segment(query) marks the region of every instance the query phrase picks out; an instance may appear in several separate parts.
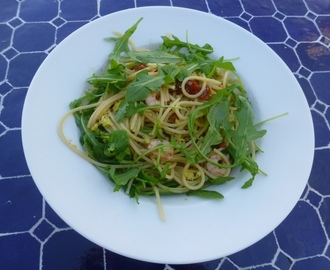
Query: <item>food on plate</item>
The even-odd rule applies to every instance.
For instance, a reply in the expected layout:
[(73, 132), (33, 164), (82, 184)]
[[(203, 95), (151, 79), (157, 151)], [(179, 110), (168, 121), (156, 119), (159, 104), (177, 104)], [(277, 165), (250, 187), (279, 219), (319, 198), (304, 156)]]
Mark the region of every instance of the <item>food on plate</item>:
[[(115, 191), (122, 189), (131, 197), (138, 199), (140, 195), (155, 195), (163, 216), (160, 201), (160, 194), (179, 194), (196, 195), (208, 198), (223, 198), (222, 194), (209, 188), (235, 179), (231, 175), (231, 170), (236, 167), (249, 171), (251, 177), (244, 183), (243, 188), (251, 186), (256, 175), (261, 172), (255, 160), (255, 154), (259, 150), (255, 141), (265, 135), (266, 130), (259, 130), (254, 121), (254, 115), (244, 87), (232, 62), (224, 59), (211, 57), (214, 48), (207, 43), (202, 46), (181, 40), (174, 35), (162, 36), (162, 42), (159, 48), (138, 50), (130, 40), (142, 18), (123, 34), (107, 39), (114, 44), (105, 72), (91, 75), (87, 80), (91, 88), (80, 97), (70, 103), (71, 110), (62, 118), (59, 127), (60, 136), (68, 146), (103, 172), (115, 185)], [(74, 116), (75, 121), (81, 133), (80, 142), (84, 151), (80, 150), (65, 137), (62, 127), (64, 122), (70, 114)]]

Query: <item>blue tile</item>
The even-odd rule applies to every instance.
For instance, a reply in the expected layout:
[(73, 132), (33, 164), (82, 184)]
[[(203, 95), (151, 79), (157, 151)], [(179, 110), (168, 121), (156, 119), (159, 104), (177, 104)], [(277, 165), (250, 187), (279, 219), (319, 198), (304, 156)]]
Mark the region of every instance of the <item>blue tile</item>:
[(318, 194), (311, 190), (308, 193), (307, 198), (306, 198), (309, 203), (310, 203), (317, 208), (318, 208), (322, 199), (322, 197)]
[(107, 14), (112, 13), (118, 11), (127, 9), (135, 7), (134, 0), (127, 0), (125, 1), (118, 1), (115, 3), (111, 1), (101, 1), (100, 6), (100, 14), (103, 16)]
[(13, 26), (11, 27), (16, 28), (20, 26), (24, 23), (20, 18), (14, 18), (8, 22), (10, 26)]
[(136, 0), (136, 5), (137, 7), (148, 6), (170, 6), (170, 0), (160, 0), (156, 1), (152, 0)]
[(247, 0), (242, 0), (242, 5), (243, 3), (244, 10), (252, 15), (257, 16), (271, 15), (275, 13), (275, 8), (271, 0), (253, 0), (255, 1)]
[(13, 31), (13, 29), (7, 25), (3, 24), (0, 24), (0, 34), (1, 32), (0, 41), (0, 52), (9, 47), (10, 45), (12, 35)]
[(288, 31), (288, 32), (291, 37), (292, 38), (297, 41), (314, 41), (318, 39), (320, 34), (314, 23), (309, 20), (305, 18), (297, 17), (287, 17), (284, 21), (285, 26)]
[(289, 215), (275, 230), (279, 245), (282, 250), (293, 258), (297, 259), (315, 255), (322, 253), (327, 243), (325, 236), (319, 217), (316, 212), (307, 202), (300, 201)]
[(21, 126), (21, 120), (23, 107), (26, 94), (27, 90), (26, 88), (21, 88), (23, 89), (13, 89), (10, 93), (6, 95), (3, 101), (3, 109), (0, 116), (0, 120), (5, 123), (7, 127), (12, 128), (17, 128)]
[[(0, 135), (1, 137), (2, 133), (4, 133), (7, 129), (0, 121)], [(2, 98), (0, 95), (0, 103), (1, 105)]]
[(51, 234), (55, 229), (47, 220), (43, 219), (39, 225), (33, 230), (33, 234), (42, 242), (46, 240)]
[(46, 203), (45, 217), (50, 223), (58, 228), (67, 228), (69, 227), (54, 211), (50, 206)]
[(21, 175), (28, 175), (29, 171), (25, 160), (24, 155), (22, 144), (21, 134), (20, 130), (10, 130), (0, 137), (1, 160), (0, 165), (1, 177), (7, 177)]
[[(329, 239), (330, 237), (330, 214), (329, 216), (330, 210), (330, 197), (327, 198), (325, 198), (322, 202), (319, 211), (325, 228)], [(330, 247), (329, 250), (330, 252)]]
[(5, 81), (7, 67), (8, 63), (6, 59), (1, 55), (0, 56), (0, 82), (3, 81)]
[(188, 0), (182, 1), (184, 0), (172, 0), (173, 6), (184, 7), (190, 8), (202, 11), (208, 12), (208, 10), (206, 4), (204, 0), (193, 0), (195, 1)]
[[(164, 269), (164, 265), (160, 264), (144, 262), (145, 261), (140, 261), (125, 257), (109, 251), (106, 251), (106, 256), (105, 254), (106, 262), (106, 270), (114, 270), (121, 269), (125, 270), (136, 269), (159, 270), (163, 270)], [(175, 270), (177, 270), (176, 267)]]
[(324, 149), (322, 150), (316, 150), (314, 156), (314, 161), (311, 173), (311, 176), (309, 182), (310, 186), (316, 190), (321, 194), (326, 195), (330, 194), (330, 189), (329, 180), (328, 176), (330, 175), (330, 167), (328, 162), (330, 159), (330, 150), (328, 149)]
[(43, 269), (52, 270), (56, 270), (60, 269), (62, 270), (83, 269), (104, 270), (103, 249), (83, 237), (73, 230), (59, 231), (52, 235), (44, 245), (43, 252)]
[(324, 257), (315, 257), (313, 258), (309, 258), (299, 261), (296, 262), (293, 266), (291, 270), (315, 270), (323, 270), (330, 269), (330, 260)]
[(307, 78), (311, 75), (311, 71), (310, 71), (307, 69), (303, 67), (301, 67), (298, 72), (300, 73), (298, 74), (306, 78)]
[(284, 20), (286, 16), (282, 13), (281, 12), (277, 12), (273, 15), (274, 17), (275, 18), (276, 18), (281, 21), (283, 21)]
[(328, 245), (328, 247), (325, 253), (325, 257), (326, 255), (330, 260), (330, 245)]
[(97, 1), (88, 1), (72, 0), (66, 1), (68, 0), (64, 1), (61, 1), (60, 6), (61, 11), (60, 15), (63, 19), (68, 20), (91, 20), (97, 13)]
[(321, 147), (329, 145), (330, 141), (330, 131), (327, 124), (325, 117), (319, 113), (312, 111), (312, 116), (314, 125), (315, 139), (315, 147)]
[(253, 16), (245, 12), (244, 12), (240, 15), (240, 19), (241, 17), (244, 21), (248, 21), (247, 22), (251, 20)]
[(5, 22), (16, 16), (18, 8), (18, 3), (17, 1), (7, 0), (0, 0), (1, 11), (0, 14), (0, 22)]
[(324, 114), (327, 108), (327, 107), (324, 103), (320, 103), (319, 101), (317, 102), (316, 103), (313, 108), (314, 109), (319, 112), (323, 114), (322, 115)]
[(49, 21), (56, 17), (58, 13), (58, 5), (59, 5), (57, 1), (49, 0), (38, 0), (40, 1), (32, 0), (26, 0), (21, 3), (19, 17), (23, 19), (24, 21), (28, 22), (45, 21)]
[(41, 218), (42, 212), (42, 198), (33, 181), (30, 177), (22, 177), (24, 178), (12, 179), (4, 179), (0, 181), (0, 218), (1, 222), (0, 231), (2, 233), (27, 231)]
[[(127, 0), (123, 1), (105, 0), (0, 0), (0, 174), (0, 269), (62, 269), (101, 270), (108, 269), (146, 269), (205, 270), (272, 269), (291, 270), (330, 269), (330, 248), (329, 244), (330, 230), (330, 187), (329, 183), (330, 135), (329, 131), (330, 111), (329, 89), (330, 81), (330, 55), (329, 51), (330, 33), (330, 0), (149, 0)], [(255, 34), (267, 43), (287, 64), (300, 84), (313, 112), (317, 149), (308, 188), (305, 188), (303, 199), (278, 229), (267, 238), (263, 244), (259, 243), (230, 257), (209, 262), (187, 265), (169, 265), (140, 262), (111, 253), (90, 242), (72, 230), (43, 200), (30, 176), (17, 178), (18, 175), (29, 175), (22, 149), (20, 134), (20, 125), (22, 106), (26, 90), (35, 72), (53, 45), (57, 44), (74, 31), (95, 18), (120, 10), (141, 6), (173, 5), (202, 10), (223, 17)], [(275, 234), (277, 242), (272, 239)], [(292, 262), (292, 254), (296, 257)], [(247, 265), (243, 269), (240, 265)]]
[(312, 71), (328, 71), (330, 68), (330, 56), (329, 49), (325, 46), (321, 44), (317, 43), (308, 43), (303, 42), (298, 45), (296, 50), (300, 59), (302, 64), (307, 68)]
[(259, 241), (255, 244), (247, 248), (240, 252), (230, 256), (229, 257), (234, 263), (240, 267), (247, 267), (251, 266), (265, 264), (273, 259), (277, 250), (277, 244), (273, 232)]
[(15, 56), (19, 54), (19, 52), (15, 49), (11, 47), (9, 49), (3, 52), (3, 56), (7, 57), (5, 58), (9, 60), (10, 60), (14, 58)]
[(325, 116), (329, 124), (330, 120), (330, 108), (328, 107), (325, 113)]
[(227, 20), (232, 22), (250, 32), (250, 29), (248, 23), (244, 20), (240, 18), (236, 18), (232, 17), (234, 18), (229, 17), (231, 18), (226, 18)]
[[(191, 264), (179, 265), (170, 265), (173, 269), (178, 270), (197, 270), (212, 269), (216, 269), (220, 263), (220, 262), (219, 258), (218, 260), (214, 260), (206, 262), (200, 263)], [(159, 265), (153, 265), (155, 270), (158, 269)], [(141, 269), (143, 268), (138, 268)], [(143, 269), (145, 269), (144, 267)]]
[(13, 47), (20, 52), (41, 51), (47, 50), (49, 48), (54, 44), (55, 27), (48, 23), (27, 23), (16, 29), (14, 36), (13, 43)]
[(330, 104), (329, 86), (330, 84), (330, 72), (327, 72), (323, 73), (316, 73), (312, 75), (311, 80), (310, 80), (314, 90), (319, 100), (325, 103)]
[(275, 263), (275, 264), (279, 269), (284, 270), (289, 270), (292, 264), (292, 260), (286, 256), (283, 252), (280, 252), (277, 257)]
[(298, 78), (296, 75), (296, 78), (300, 85), (304, 93), (310, 107), (316, 102), (317, 97), (316, 97), (314, 92), (308, 80), (307, 79), (300, 76)]
[(308, 185), (306, 185), (301, 195), (301, 198), (305, 198), (309, 190), (308, 189)]
[(232, 264), (232, 262), (227, 259), (225, 259), (223, 263), (222, 263), (220, 268), (218, 269), (221, 270), (239, 270), (236, 266)]
[(315, 21), (315, 20), (317, 17), (317, 15), (309, 11), (305, 16), (306, 17), (313, 21)]
[(286, 40), (287, 36), (285, 31), (281, 22), (271, 17), (254, 17), (249, 23), (253, 33), (265, 42), (282, 42)]
[(62, 26), (58, 28), (56, 36), (56, 43), (58, 44), (69, 35), (87, 23), (88, 22), (69, 22), (62, 25)]
[(7, 270), (24, 270), (39, 269), (39, 257), (40, 243), (28, 233), (24, 233), (22, 234), (17, 234), (5, 236), (0, 237), (0, 269)]
[(317, 14), (329, 14), (330, 12), (330, 8), (329, 1), (327, 0), (305, 0), (306, 3), (309, 9)]
[(296, 47), (297, 43), (296, 41), (290, 38), (288, 38), (285, 43), (287, 45), (293, 48)]
[(323, 35), (328, 38), (330, 39), (330, 16), (319, 16), (316, 20), (316, 22), (322, 34)]
[(10, 61), (9, 66), (8, 77), (7, 77), (11, 84), (15, 87), (25, 87), (29, 86), (32, 79), (43, 60), (47, 57), (46, 53), (27, 53), (25, 54), (21, 54), (16, 57)]
[(224, 17), (239, 16), (243, 11), (242, 7), (239, 0), (223, 0), (221, 1), (210, 1), (208, 2), (211, 13), (212, 13), (219, 16)]
[(290, 69), (292, 72), (296, 72), (299, 69), (300, 65), (299, 60), (296, 55), (293, 49), (289, 47), (284, 44), (269, 44), (270, 47), (280, 56)]
[(7, 83), (9, 82), (5, 82), (5, 83), (0, 84), (0, 94), (6, 95), (4, 94), (6, 94), (10, 91), (12, 90), (12, 86)]
[(276, 270), (278, 269), (270, 265), (262, 265), (264, 266), (259, 266), (252, 268), (255, 270)]
[(283, 0), (274, 0), (274, 3), (278, 11), (279, 11), (286, 15), (304, 15), (307, 13), (307, 9), (305, 4), (303, 0), (289, 0), (291, 1)]
[(63, 18), (57, 17), (55, 19), (50, 22), (57, 27), (59, 27), (66, 23), (66, 22)]

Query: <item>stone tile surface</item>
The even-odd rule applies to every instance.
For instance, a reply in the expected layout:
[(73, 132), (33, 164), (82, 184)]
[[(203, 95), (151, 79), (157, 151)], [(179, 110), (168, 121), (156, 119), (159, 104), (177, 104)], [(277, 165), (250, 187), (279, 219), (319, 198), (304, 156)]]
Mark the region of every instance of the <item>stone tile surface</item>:
[[(330, 269), (330, 97), (330, 0), (219, 0), (128, 0), (124, 1), (104, 0), (0, 0), (0, 269), (38, 269), (42, 270), (75, 269), (111, 270), (122, 269), (182, 270), (187, 269), (198, 270), (207, 269), (211, 270), (264, 269), (291, 270)], [(21, 139), (21, 117), (24, 99), (31, 81), (37, 69), (53, 48), (74, 31), (92, 20), (113, 12), (125, 9), (153, 5), (161, 5), (187, 7), (214, 14), (227, 19), (248, 30), (268, 44), (286, 63), (296, 77), (304, 92), (311, 110), (315, 127), (315, 159), (311, 175), (304, 193), (294, 209), (284, 221), (271, 233), (255, 244), (235, 254), (213, 261), (188, 265), (177, 265), (159, 264), (137, 261), (108, 251), (85, 239), (66, 224), (47, 204), (36, 187), (25, 162)]]

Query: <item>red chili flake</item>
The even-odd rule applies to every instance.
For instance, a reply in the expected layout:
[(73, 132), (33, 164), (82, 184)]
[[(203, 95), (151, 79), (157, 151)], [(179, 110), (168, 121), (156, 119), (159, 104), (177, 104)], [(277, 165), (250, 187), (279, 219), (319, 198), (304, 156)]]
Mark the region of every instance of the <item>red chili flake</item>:
[(201, 86), (197, 84), (197, 82), (193, 80), (188, 80), (186, 84), (185, 85), (186, 92), (192, 95), (195, 95), (196, 94), (201, 90)]
[(178, 117), (176, 113), (174, 113), (168, 118), (170, 122), (175, 122), (176, 119), (178, 119)]
[(223, 142), (220, 143), (219, 147), (222, 148), (227, 148), (227, 143), (223, 141)]
[(135, 71), (139, 71), (147, 67), (145, 66), (147, 65), (140, 63), (142, 64), (140, 64), (135, 67)]
[(203, 100), (205, 101), (210, 99), (211, 97), (211, 92), (209, 87), (207, 85), (206, 87), (202, 93), (198, 98), (199, 100)]

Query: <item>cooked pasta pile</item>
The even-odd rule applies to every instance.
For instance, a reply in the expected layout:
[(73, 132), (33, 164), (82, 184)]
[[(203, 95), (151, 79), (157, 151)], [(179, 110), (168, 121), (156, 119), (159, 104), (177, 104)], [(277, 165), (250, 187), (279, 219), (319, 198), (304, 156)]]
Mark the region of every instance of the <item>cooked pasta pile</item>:
[[(222, 184), (234, 178), (230, 176), (231, 169), (238, 166), (251, 172), (251, 177), (243, 187), (249, 187), (259, 170), (254, 158), (257, 148), (254, 141), (266, 134), (264, 130), (257, 130), (253, 122), (253, 113), (242, 85), (232, 63), (221, 58), (213, 60), (208, 56), (214, 51), (209, 44), (201, 46), (182, 41), (174, 36), (162, 37), (163, 42), (157, 50), (137, 50), (129, 46), (131, 37), (141, 19), (122, 35), (111, 39), (115, 44), (113, 52), (109, 56), (109, 64), (106, 72), (100, 75), (95, 74), (87, 80), (92, 87), (83, 96), (70, 104), (71, 109), (62, 119), (59, 126), (59, 132), (62, 139), (71, 149), (96, 166), (115, 183), (115, 191), (124, 188), (126, 193), (137, 199), (141, 195), (155, 195), (159, 203), (161, 194), (176, 194), (183, 193), (211, 198), (223, 198), (220, 193), (207, 189), (210, 185)], [(81, 132), (80, 142), (85, 150), (81, 151), (65, 137), (62, 127), (64, 122), (70, 115), (74, 115), (76, 123)]]

